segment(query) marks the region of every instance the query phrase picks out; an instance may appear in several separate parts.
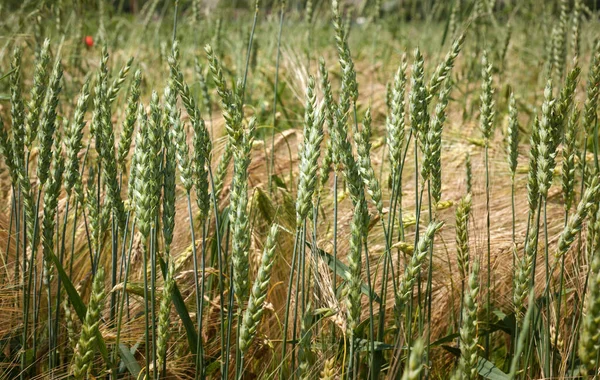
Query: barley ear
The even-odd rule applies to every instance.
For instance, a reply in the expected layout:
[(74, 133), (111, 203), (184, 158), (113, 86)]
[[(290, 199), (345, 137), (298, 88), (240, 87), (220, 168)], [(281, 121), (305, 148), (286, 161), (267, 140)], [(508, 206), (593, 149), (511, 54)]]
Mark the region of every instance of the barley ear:
[(360, 322), (361, 308), (361, 287), (362, 281), (361, 276), (362, 262), (361, 258), (362, 252), (362, 244), (365, 237), (364, 224), (364, 208), (363, 206), (364, 200), (361, 200), (355, 204), (354, 213), (351, 224), (350, 249), (348, 256), (348, 269), (350, 277), (345, 289), (347, 313), (347, 334), (351, 340), (351, 344), (354, 344), (354, 340), (357, 328)]
[(583, 0), (575, 0), (573, 8), (572, 25), (571, 48), (572, 54), (575, 58), (580, 56), (581, 30), (581, 16), (583, 5)]
[(233, 185), (230, 197), (230, 222), (232, 226), (232, 252), (233, 280), (236, 300), (240, 311), (247, 300), (249, 284), (248, 275), (249, 264), (248, 258), (250, 243), (250, 231), (249, 218), (247, 210), (248, 200), (248, 169), (251, 158), (250, 154), (252, 146), (254, 128), (256, 121), (254, 117), (250, 122), (247, 129), (244, 134), (239, 146), (234, 147), (234, 172)]
[(31, 151), (35, 139), (38, 133), (38, 127), (40, 122), (39, 118), (42, 113), (42, 108), (47, 87), (48, 82), (47, 71), (50, 58), (49, 49), (50, 40), (46, 39), (43, 44), (39, 53), (36, 62), (34, 74), (33, 85), (29, 102), (27, 104), (27, 113), (25, 121), (25, 129), (26, 133), (25, 140), (25, 146)]
[(428, 88), (428, 97), (430, 98), (435, 97), (442, 87), (443, 83), (448, 80), (449, 75), (454, 66), (455, 61), (462, 48), (466, 35), (463, 33), (454, 41), (450, 50), (446, 55), (444, 61), (439, 64), (430, 80)]
[(409, 101), (410, 121), (414, 136), (419, 143), (421, 150), (424, 150), (425, 146), (427, 129), (428, 129), (429, 121), (427, 110), (428, 103), (427, 100), (427, 90), (424, 81), (424, 60), (420, 50), (416, 47), (414, 54), (414, 61), (412, 66), (411, 81), (411, 88), (409, 96)]
[(48, 177), (49, 169), (52, 157), (52, 146), (54, 135), (56, 128), (56, 110), (58, 103), (58, 96), (61, 90), (61, 81), (63, 72), (59, 56), (53, 68), (49, 83), (48, 96), (43, 109), (42, 119), (38, 134), (38, 143), (39, 155), (38, 160), (37, 175), (40, 185), (44, 185)]
[[(147, 118), (145, 114), (142, 115), (140, 130), (140, 140), (136, 147), (136, 172), (134, 196), (139, 229), (143, 236), (148, 236), (150, 229), (154, 224), (154, 220), (158, 207), (161, 178), (159, 173), (161, 142), (163, 135), (161, 131), (161, 122), (160, 111), (158, 107), (158, 96), (155, 91), (152, 96), (151, 105), (151, 117)], [(144, 176), (139, 174), (144, 172)]]
[(304, 133), (304, 141), (299, 153), (300, 158), (299, 171), (300, 169), (296, 206), (296, 225), (299, 229), (311, 209), (311, 199), (313, 196), (316, 188), (318, 164), (318, 160), (320, 153), (320, 146), (323, 138), (322, 123), (316, 109), (316, 96), (314, 92), (315, 81), (311, 75), (308, 84), (305, 110)]
[(575, 196), (574, 188), (575, 186), (576, 159), (579, 154), (576, 143), (577, 143), (577, 132), (580, 112), (576, 108), (572, 113), (567, 125), (563, 141), (563, 146), (562, 155), (563, 159), (562, 164), (562, 187), (564, 206), (566, 212), (568, 213), (572, 206)]
[(239, 344), (242, 354), (246, 353), (255, 335), (264, 311), (263, 304), (266, 298), (271, 277), (271, 273), (275, 260), (275, 252), (278, 230), (278, 226), (273, 224), (269, 232), (258, 271), (257, 277), (252, 287), (247, 307), (244, 313), (240, 334)]
[(140, 96), (140, 88), (142, 77), (141, 72), (138, 68), (134, 74), (134, 77), (129, 90), (129, 95), (127, 99), (127, 104), (125, 118), (122, 125), (121, 134), (118, 147), (117, 162), (123, 174), (126, 169), (125, 167), (127, 158), (131, 149), (131, 146), (136, 118), (138, 109), (138, 104)]
[(542, 107), (542, 115), (539, 126), (538, 134), (539, 138), (536, 150), (538, 154), (537, 161), (537, 178), (539, 195), (545, 199), (552, 182), (552, 172), (554, 168), (555, 160), (555, 145), (553, 140), (552, 119), (552, 109), (554, 102), (552, 95), (552, 83), (548, 79), (544, 93), (544, 101)]
[(89, 79), (83, 85), (77, 102), (72, 121), (66, 130), (65, 135), (66, 156), (65, 171), (65, 190), (69, 195), (72, 190), (81, 179), (79, 165), (79, 154), (82, 148), (83, 130), (86, 123), (84, 120), (90, 94)]
[(598, 200), (600, 186), (598, 183), (598, 177), (594, 176), (592, 182), (583, 194), (575, 212), (575, 213), (570, 216), (567, 223), (559, 237), (558, 244), (558, 248), (555, 254), (555, 258), (558, 259), (567, 253), (569, 249), (582, 227), (584, 218), (587, 216), (590, 209)]
[(174, 264), (172, 258), (167, 256), (167, 272), (165, 277), (163, 290), (158, 313), (157, 336), (156, 344), (157, 346), (157, 365), (159, 373), (163, 373), (163, 370), (166, 366), (166, 358), (170, 326), (170, 315), (172, 299), (172, 293), (175, 282)]
[(387, 118), (386, 123), (386, 140), (389, 150), (389, 157), (392, 174), (392, 179), (395, 178), (400, 166), (405, 137), (405, 121), (406, 105), (405, 101), (406, 83), (407, 79), (406, 74), (407, 65), (406, 54), (403, 54), (401, 63), (395, 75), (391, 93), (390, 106), (390, 114)]
[(77, 339), (75, 331), (75, 317), (72, 312), (70, 307), (68, 298), (65, 297), (61, 305), (62, 305), (64, 316), (65, 326), (67, 334), (68, 342), (68, 349), (75, 351), (77, 342)]
[(335, 375), (336, 374), (335, 367), (335, 358), (333, 357), (328, 359), (324, 362), (323, 369), (320, 374), (319, 379), (322, 380), (333, 380), (336, 378)]
[(43, 269), (42, 280), (49, 297), (51, 290), (51, 286), (53, 278), (53, 271), (54, 267), (50, 261), (49, 254), (54, 251), (54, 238), (56, 221), (56, 217), (64, 167), (64, 160), (62, 153), (61, 138), (56, 139), (52, 162), (52, 167), (49, 180), (46, 186), (46, 190), (44, 194), (44, 218), (42, 226), (42, 234), (41, 234), (43, 253)]
[(104, 269), (99, 267), (93, 281), (92, 290), (87, 310), (86, 316), (81, 328), (81, 334), (76, 348), (73, 362), (72, 373), (76, 379), (83, 379), (91, 375), (93, 359), (95, 354), (95, 346), (101, 320), (100, 315), (105, 294), (104, 283)]
[(539, 154), (538, 150), (539, 142), (539, 120), (536, 115), (534, 122), (530, 140), (529, 160), (527, 182), (527, 196), (529, 207), (529, 213), (531, 218), (534, 215), (539, 201), (539, 183), (537, 178)]
[(177, 107), (177, 98), (176, 85), (172, 79), (169, 84), (165, 89), (165, 109), (170, 127), (170, 132), (171, 136), (168, 138), (173, 139), (175, 159), (180, 175), (181, 182), (186, 193), (190, 193), (193, 183), (192, 166), (189, 155), (189, 149), (187, 141), (187, 134), (185, 130), (184, 125), (180, 118), (180, 113)]
[(44, 195), (44, 218), (42, 226), (42, 245), (45, 259), (48, 259), (48, 255), (50, 252), (54, 253), (54, 239), (57, 209), (61, 186), (64, 167), (64, 159), (62, 155), (62, 151), (60, 139), (57, 139), (55, 145), (49, 182), (47, 184)]
[(94, 100), (94, 111), (92, 121), (91, 131), (95, 138), (96, 149), (101, 160), (102, 176), (107, 187), (106, 198), (115, 219), (120, 230), (123, 230), (125, 222), (125, 215), (123, 202), (120, 193), (120, 189), (117, 171), (117, 164), (115, 156), (114, 132), (112, 122), (108, 83), (108, 54), (107, 47), (103, 46), (102, 56)]
[(194, 133), (193, 137), (194, 153), (194, 162), (193, 169), (196, 192), (197, 205), (200, 211), (200, 215), (202, 219), (206, 219), (209, 213), (210, 207), (209, 182), (209, 167), (211, 164), (211, 158), (212, 144), (209, 133), (206, 127), (203, 119), (199, 117), (193, 124)]
[(383, 203), (381, 187), (371, 161), (371, 137), (372, 133), (371, 126), (372, 120), (370, 106), (366, 112), (363, 121), (363, 128), (359, 131), (355, 129), (355, 141), (357, 149), (357, 167), (363, 182), (364, 183), (371, 198), (377, 209), (379, 216), (383, 215)]
[(456, 210), (455, 224), (456, 226), (456, 239), (457, 261), (457, 265), (459, 270), (461, 281), (466, 281), (469, 270), (470, 253), (469, 250), (469, 240), (468, 227), (472, 203), (471, 194), (469, 193), (461, 199)]
[(433, 199), (437, 205), (441, 199), (441, 186), (442, 182), (441, 175), (441, 149), (443, 125), (446, 119), (446, 108), (449, 101), (450, 83), (446, 82), (439, 95), (439, 101), (436, 106), (435, 113), (427, 132), (426, 136), (423, 167), (423, 179), (431, 181), (431, 191)]
[(162, 222), (165, 250), (167, 255), (170, 253), (170, 249), (173, 238), (175, 224), (176, 206), (176, 183), (175, 185), (176, 170), (175, 147), (171, 138), (167, 135), (164, 139), (164, 143), (165, 159), (163, 164), (162, 175), (163, 200), (162, 205)]
[(210, 45), (205, 45), (205, 51), (209, 62), (209, 66), (216, 86), (217, 92), (221, 100), (226, 129), (230, 140), (233, 144), (237, 144), (243, 135), (243, 130), (242, 121), (243, 117), (242, 110), (242, 100), (239, 91), (241, 91), (241, 86), (238, 86), (237, 89), (230, 90), (228, 89), (221, 64), (214, 51)]
[(0, 116), (0, 155), (3, 159), (5, 164), (8, 168), (10, 173), (11, 179), (14, 184), (17, 184), (18, 178), (18, 169), (16, 165), (15, 158), (15, 154), (13, 149), (13, 145), (9, 136), (8, 131), (4, 128), (4, 124), (2, 119)]
[(231, 143), (227, 140), (224, 150), (218, 163), (217, 168), (215, 174), (214, 183), (214, 187), (211, 191), (214, 193), (215, 199), (219, 199), (221, 193), (225, 184), (225, 178), (227, 174), (229, 166), (233, 156), (233, 147)]
[(477, 345), (477, 313), (478, 307), (477, 298), (479, 291), (479, 262), (475, 261), (472, 266), (471, 272), (469, 278), (469, 289), (465, 292), (462, 313), (462, 326), (460, 330), (461, 354), (457, 370), (454, 378), (459, 379), (477, 379), (477, 373), (478, 362)]
[(590, 136), (593, 135), (593, 131), (595, 124), (597, 115), (596, 112), (600, 95), (600, 41), (596, 45), (588, 75), (586, 98), (584, 105), (582, 122), (584, 131)]
[(493, 96), (494, 92), (492, 80), (492, 64), (489, 62), (487, 52), (484, 50), (482, 58), (482, 92), (480, 98), (481, 103), (480, 116), (480, 128), (486, 144), (489, 144), (489, 140), (492, 136), (493, 132), (494, 117), (495, 113)]
[(126, 63), (121, 69), (110, 87), (107, 92), (107, 99), (109, 103), (113, 103), (117, 97), (120, 90), (128, 75), (133, 63), (134, 58), (130, 57)]
[(516, 102), (514, 94), (515, 93), (511, 93), (509, 103), (509, 116), (507, 136), (507, 152), (509, 167), (509, 171), (511, 176), (511, 180), (514, 184), (516, 171), (518, 160), (518, 142), (519, 134), (518, 111), (516, 106)]
[(591, 258), (591, 264), (589, 278), (589, 289), (585, 299), (585, 304), (583, 320), (580, 330), (579, 336), (580, 336), (578, 351), (580, 359), (582, 363), (582, 374), (584, 375), (591, 371), (595, 371), (597, 366), (600, 341), (600, 221), (598, 217), (598, 209), (596, 205), (592, 220), (588, 225), (588, 236), (594, 236), (589, 239)]
[(328, 72), (323, 58), (321, 57), (319, 60), (320, 85), (323, 92), (323, 105), (322, 112), (324, 116), (324, 121), (327, 125), (329, 138), (326, 143), (326, 148), (321, 165), (319, 174), (320, 178), (320, 184), (319, 193), (327, 182), (332, 168), (337, 171), (338, 168), (339, 158), (335, 156), (334, 136), (336, 127), (334, 118), (337, 111), (337, 107), (333, 98), (332, 90)]
[(398, 291), (395, 298), (395, 304), (394, 308), (396, 321), (399, 326), (405, 310), (413, 292), (413, 287), (417, 279), (417, 276), (423, 264), (434, 238), (435, 233), (442, 227), (443, 222), (437, 221), (432, 221), (419, 239), (418, 245), (414, 251), (413, 255), (410, 260), (405, 269), (403, 277), (398, 285)]
[(467, 193), (472, 194), (472, 165), (470, 155), (468, 152), (466, 155), (465, 165), (466, 169), (466, 181)]
[(202, 102), (204, 109), (205, 115), (211, 116), (212, 110), (212, 102), (204, 72), (204, 68), (200, 64), (198, 60), (196, 60), (195, 65), (195, 70), (197, 75), (201, 90), (202, 94)]
[[(25, 124), (25, 113), (22, 95), (21, 70), (21, 61), (22, 51), (18, 46), (14, 51), (10, 67), (12, 72), (10, 76), (11, 110), (12, 128), (11, 126), (12, 136), (12, 149), (14, 153), (14, 160), (18, 160), (19, 164), (24, 163), (24, 147), (26, 131)], [(13, 171), (11, 171), (11, 176), (13, 176), (13, 183), (17, 183), (14, 177)], [(9, 165), (17, 165), (12, 163)]]
[(421, 373), (423, 369), (424, 365), (422, 356), (424, 351), (424, 345), (422, 339), (417, 339), (414, 343), (411, 349), (411, 353), (408, 362), (407, 366), (404, 371), (402, 376), (402, 380), (416, 380), (421, 378)]
[(574, 99), (579, 77), (581, 70), (577, 65), (577, 61), (575, 61), (575, 65), (572, 70), (568, 74), (558, 97), (555, 101), (554, 108), (552, 111), (553, 123), (553, 140), (557, 146), (560, 142), (565, 130), (565, 125), (568, 120), (568, 115), (571, 110)]
[(523, 322), (523, 318), (526, 302), (526, 298), (529, 293), (532, 276), (531, 276), (534, 258), (537, 253), (537, 248), (538, 230), (537, 226), (533, 226), (530, 232), (527, 240), (524, 254), (522, 258), (517, 258), (516, 265), (516, 273), (513, 281), (514, 281), (513, 301), (515, 308), (516, 325), (520, 327)]
[(567, 45), (566, 40), (568, 17), (567, 11), (569, 0), (560, 0), (560, 7), (559, 20), (555, 25), (553, 31), (552, 51), (553, 65), (557, 78), (561, 79), (564, 74), (565, 64), (567, 52)]

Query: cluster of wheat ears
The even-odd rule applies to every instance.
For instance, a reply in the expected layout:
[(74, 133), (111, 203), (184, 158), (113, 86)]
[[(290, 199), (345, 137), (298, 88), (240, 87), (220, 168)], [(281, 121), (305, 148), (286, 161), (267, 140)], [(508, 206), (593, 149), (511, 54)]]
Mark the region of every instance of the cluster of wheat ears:
[[(130, 58), (115, 76), (109, 68), (109, 48), (102, 44), (98, 68), (85, 75), (76, 103), (62, 108), (63, 60), (47, 38), (36, 49), (31, 88), (25, 91), (22, 46), (17, 43), (2, 81), (8, 81), (9, 100), (0, 113), (0, 153), (7, 176), (6, 239), (2, 240), (2, 309), (9, 314), (0, 339), (0, 375), (10, 378), (250, 378), (420, 378), (500, 379), (597, 375), (600, 352), (600, 176), (597, 109), (600, 95), (600, 43), (594, 43), (587, 55), (580, 50), (583, 1), (560, 0), (545, 59), (543, 98), (530, 126), (521, 126), (519, 95), (510, 91), (504, 131), (496, 100), (510, 38), (488, 50), (479, 37), (492, 27), (494, 1), (475, 0), (467, 18), (459, 0), (452, 2), (445, 33), (455, 38), (443, 60), (427, 75), (424, 56), (418, 48), (401, 58), (387, 92), (385, 118), (372, 118), (371, 108), (359, 104), (359, 87), (346, 20), (337, 0), (330, 7), (338, 63), (329, 66), (322, 57), (305, 82), (304, 118), (296, 122), (300, 143), (288, 177), (276, 168), (275, 129), (259, 135), (259, 124), (246, 99), (259, 4), (255, 7), (241, 78), (231, 81), (216, 38), (198, 59), (199, 97), (185, 78), (177, 34), (178, 1), (174, 3), (173, 35), (162, 72), (167, 84), (144, 104), (144, 74)], [(482, 152), (484, 191), (475, 191), (471, 156), (461, 168), (467, 186), (455, 202), (443, 198), (443, 133), (449, 122), (449, 104), (463, 95), (455, 90), (463, 76), (451, 74), (468, 38), (477, 39), (469, 65), (476, 70), (479, 139), (474, 139)], [(509, 253), (510, 285), (503, 295), (509, 308), (496, 305), (500, 288), (494, 268), (493, 224), (499, 222), (492, 209), (490, 148), (501, 140), (504, 169), (510, 179), (511, 196), (499, 199), (512, 215)], [(256, 146), (263, 146), (267, 180), (257, 189), (251, 183)], [(452, 278), (458, 311), (436, 299), (444, 273)], [(225, 125), (224, 148), (214, 155), (217, 137), (212, 129), (215, 95)], [(273, 125), (277, 119), (279, 59), (285, 4), (278, 11), (277, 67), (274, 80)], [(551, 197), (560, 198), (564, 219), (557, 233), (547, 208)], [(442, 337), (433, 324), (440, 312), (452, 319)], [(147, 30), (158, 1), (149, 1), (142, 29)], [(587, 82), (580, 86), (580, 62), (590, 59)], [(483, 234), (483, 248), (472, 245), (475, 226)], [(447, 272), (437, 258), (445, 253), (452, 255)], [(472, 213), (476, 197), (484, 204), (482, 215)], [(373, 129), (384, 137), (373, 152)], [(191, 1), (193, 19), (199, 18), (199, 1)], [(314, 4), (309, 0), (305, 18), (311, 23)], [(523, 235), (517, 232), (521, 216), (527, 222)], [(528, 169), (519, 171), (519, 159)], [(441, 213), (453, 207), (455, 215)]]

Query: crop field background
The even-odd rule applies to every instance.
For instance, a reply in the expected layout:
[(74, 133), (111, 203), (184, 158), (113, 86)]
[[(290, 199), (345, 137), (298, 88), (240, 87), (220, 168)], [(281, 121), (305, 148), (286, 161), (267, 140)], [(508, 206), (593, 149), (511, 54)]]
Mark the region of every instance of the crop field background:
[(585, 0), (324, 0), (275, 1), (125, 0), (8, 0), (0, 2), (0, 379), (486, 379), (595, 378), (600, 375), (600, 147), (598, 124), (600, 89), (600, 2)]

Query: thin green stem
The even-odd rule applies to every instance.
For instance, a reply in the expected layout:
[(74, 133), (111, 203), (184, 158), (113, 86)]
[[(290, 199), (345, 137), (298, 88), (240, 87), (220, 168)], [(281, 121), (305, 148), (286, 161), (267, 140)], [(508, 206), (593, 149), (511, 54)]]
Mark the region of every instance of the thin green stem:
[(271, 147), (269, 163), (268, 168), (268, 187), (270, 194), (273, 190), (272, 183), (272, 178), (274, 174), (274, 149), (275, 135), (277, 127), (277, 108), (279, 73), (281, 46), (281, 39), (283, 26), (284, 14), (284, 3), (281, 5), (279, 27), (277, 43), (276, 63), (275, 70), (274, 89), (273, 112), (273, 126), (271, 136)]
[[(196, 243), (194, 227), (192, 207), (191, 204), (191, 195), (189, 191), (187, 193), (187, 203), (189, 222), (190, 231), (192, 243), (191, 242), (192, 251), (194, 274), (195, 299), (196, 303), (196, 311), (197, 313), (196, 318), (198, 327), (200, 330), (201, 324), (201, 317), (202, 319), (201, 311), (200, 288), (198, 277), (198, 264), (196, 248)], [(203, 359), (201, 353), (201, 337), (202, 331), (198, 330), (197, 345), (196, 349), (197, 355), (195, 362), (195, 377), (198, 377), (199, 370), (202, 371), (202, 363)]]
[(257, 22), (258, 12), (259, 10), (257, 5), (255, 9), (252, 27), (248, 43), (246, 58), (245, 67), (242, 86), (242, 105), (244, 101), (245, 92), (250, 61), (254, 35)]
[[(550, 363), (552, 354), (550, 344), (551, 338), (550, 325), (551, 321), (550, 308), (550, 293), (548, 293), (548, 297), (546, 300), (546, 333), (544, 339), (546, 344), (544, 357), (545, 359), (544, 363), (545, 369), (544, 373), (552, 378), (552, 371)], [(547, 212), (547, 197), (544, 197), (544, 233), (545, 245), (544, 249), (545, 265), (546, 282), (550, 284), (549, 261), (549, 237), (548, 233)], [(557, 330), (558, 332), (558, 325)]]
[(366, 267), (367, 285), (370, 290), (369, 299), (369, 332), (370, 348), (369, 352), (370, 356), (370, 377), (372, 377), (374, 373), (375, 369), (375, 340), (374, 323), (373, 300), (373, 290), (371, 278), (370, 262), (368, 249), (368, 245), (366, 235), (364, 238), (364, 247), (365, 259)]
[(295, 234), (294, 243), (293, 253), (291, 263), (290, 276), (289, 276), (287, 292), (284, 318), (283, 335), (282, 346), (281, 365), (279, 371), (279, 378), (283, 378), (283, 374), (284, 364), (286, 359), (287, 343), (287, 334), (289, 323), (289, 315), (291, 299), (292, 286), (294, 277), (295, 267), (295, 263), (297, 258), (298, 250), (298, 240), (300, 236), (300, 229), (297, 229)]
[(150, 282), (150, 300), (151, 312), (152, 346), (152, 359), (153, 377), (157, 378), (159, 371), (157, 367), (156, 334), (156, 262), (156, 243), (157, 227), (155, 226), (150, 229), (150, 261), (151, 259), (150, 268), (151, 275)]
[(296, 377), (297, 373), (296, 369), (295, 358), (296, 353), (295, 348), (297, 342), (298, 312), (299, 304), (298, 300), (299, 296), (299, 293), (303, 293), (303, 289), (300, 287), (302, 286), (300, 281), (303, 276), (303, 258), (305, 255), (305, 245), (304, 247), (305, 239), (304, 237), (305, 231), (304, 227), (301, 227), (300, 232), (299, 239), (299, 243), (297, 247), (298, 253), (297, 260), (298, 270), (297, 268), (298, 273), (296, 280), (295, 288), (296, 290), (295, 294), (294, 307), (294, 315), (292, 327), (291, 354), (291, 368), (294, 375), (292, 376)]
[[(427, 323), (428, 327), (425, 353), (425, 359), (427, 363), (429, 359), (430, 344), (431, 340), (431, 333), (432, 327), (431, 320), (432, 300), (433, 296), (432, 292), (433, 270), (433, 239), (429, 246), (428, 261), (427, 287), (426, 292), (426, 297), (428, 301), (427, 308)], [(432, 207), (431, 188), (431, 182), (429, 179), (427, 182), (427, 188), (429, 215), (429, 222), (431, 222), (434, 218)]]
[[(28, 286), (24, 287), (23, 298), (23, 308), (24, 320), (22, 340), (23, 340), (23, 351), (21, 359), (22, 369), (22, 376), (24, 375), (26, 364), (26, 357), (28, 336), (30, 300), (32, 285), (34, 290), (33, 299), (33, 305), (35, 305), (37, 297), (35, 284), (33, 284), (33, 280), (36, 275), (36, 271), (33, 270), (36, 266), (37, 236), (39, 217), (39, 210), (41, 194), (41, 185), (38, 189), (36, 205), (34, 216), (34, 220), (33, 237), (31, 237), (31, 254), (27, 276)], [(35, 354), (36, 350), (36, 343), (35, 323), (32, 329), (34, 338), (32, 350)], [(24, 240), (26, 243), (26, 234), (24, 231)], [(23, 246), (28, 247), (25, 243)]]
[[(491, 229), (490, 206), (490, 192), (489, 169), (489, 141), (486, 140), (485, 145), (485, 176), (486, 198), (486, 219), (487, 257), (487, 276), (486, 313), (486, 322), (489, 326), (491, 322), (491, 295), (492, 291), (491, 272), (491, 234), (490, 229)], [(490, 340), (490, 334), (486, 334), (485, 341), (485, 348), (484, 357), (489, 360)]]
[[(224, 348), (225, 342), (224, 325), (225, 327), (224, 316), (224, 280), (225, 276), (224, 269), (224, 264), (222, 259), (219, 214), (217, 202), (214, 191), (214, 183), (211, 166), (209, 164), (208, 167), (209, 177), (213, 191), (211, 191), (211, 197), (215, 219), (215, 236), (217, 248), (217, 259), (219, 275), (218, 285), (219, 289), (219, 304), (220, 308), (219, 312), (220, 322), (220, 342), (222, 355), (225, 353)], [(223, 372), (224, 366), (224, 361), (221, 359), (221, 369)]]
[(143, 245), (143, 264), (144, 300), (144, 307), (145, 327), (144, 331), (145, 343), (145, 377), (149, 379), (149, 372), (151, 361), (150, 343), (149, 328), (150, 324), (149, 315), (149, 310), (148, 277), (147, 273), (148, 265), (148, 256), (149, 236), (145, 236), (145, 241)]
[[(125, 273), (123, 279), (123, 285), (122, 294), (120, 301), (120, 305), (118, 309), (117, 323), (116, 328), (116, 334), (115, 345), (119, 350), (120, 339), (122, 327), (122, 323), (124, 307), (126, 297), (125, 296), (127, 290), (127, 286), (129, 275), (131, 261), (131, 257), (133, 244), (134, 239), (133, 238), (135, 229), (136, 221), (135, 217), (131, 226), (131, 237), (129, 241), (129, 245), (127, 257), (125, 267)], [(123, 249), (125, 242), (124, 238)]]

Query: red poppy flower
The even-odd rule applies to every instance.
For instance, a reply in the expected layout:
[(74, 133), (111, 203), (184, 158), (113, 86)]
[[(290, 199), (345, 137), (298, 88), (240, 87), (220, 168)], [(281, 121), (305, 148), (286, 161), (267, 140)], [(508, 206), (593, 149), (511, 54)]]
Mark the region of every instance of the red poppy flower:
[(94, 43), (92, 36), (86, 36), (84, 40), (85, 44), (89, 47), (92, 47)]

